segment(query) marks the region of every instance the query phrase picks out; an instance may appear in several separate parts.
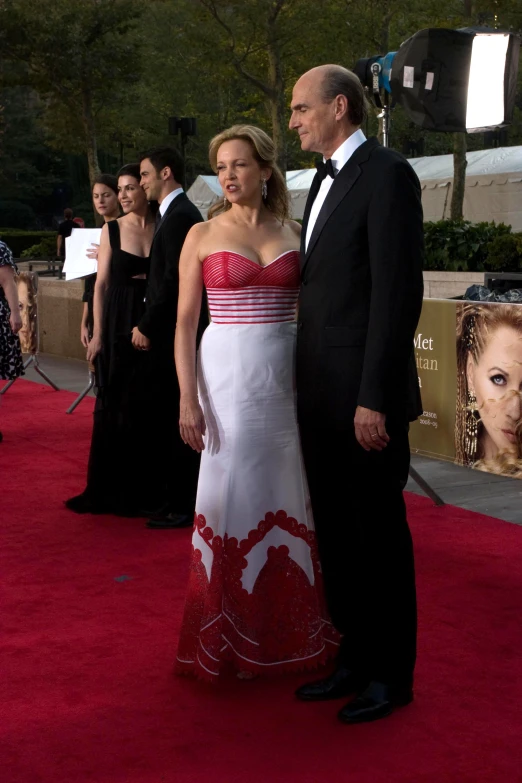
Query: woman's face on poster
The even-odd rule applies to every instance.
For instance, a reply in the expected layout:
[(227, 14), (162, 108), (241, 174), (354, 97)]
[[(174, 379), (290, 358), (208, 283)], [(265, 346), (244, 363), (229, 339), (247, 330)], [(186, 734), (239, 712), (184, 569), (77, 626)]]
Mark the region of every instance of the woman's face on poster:
[(29, 310), (29, 291), (27, 283), (23, 280), (18, 281), (18, 293), (19, 305), (22, 322), (22, 327), (19, 332), (19, 336), (23, 352), (30, 352), (32, 339), (31, 330), (31, 326)]
[(489, 459), (501, 452), (510, 452), (518, 454), (520, 447), (520, 434), (517, 428), (521, 421), (522, 415), (521, 397), (522, 393), (522, 334), (508, 326), (502, 326), (492, 333), (482, 354), (476, 364), (471, 354), (468, 358), (467, 369), (468, 388), (475, 396), (483, 429), (481, 444), (484, 458)]

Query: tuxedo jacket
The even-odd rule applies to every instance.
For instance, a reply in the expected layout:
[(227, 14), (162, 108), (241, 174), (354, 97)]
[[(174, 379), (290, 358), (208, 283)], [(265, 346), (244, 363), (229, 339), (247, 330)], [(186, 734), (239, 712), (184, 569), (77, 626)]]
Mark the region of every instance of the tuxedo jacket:
[[(145, 312), (138, 325), (140, 332), (150, 339), (152, 351), (159, 346), (169, 350), (173, 358), (173, 342), (176, 322), (179, 287), (178, 265), (181, 251), (188, 232), (193, 225), (203, 220), (202, 215), (183, 192), (173, 200), (163, 216), (154, 236), (151, 249)], [(202, 306), (201, 323), (206, 327), (207, 315), (207, 308)]]
[(422, 411), (413, 347), (414, 336), (421, 310), (423, 294), (423, 219), (420, 184), (414, 170), (400, 154), (379, 144), (376, 139), (369, 139), (360, 146), (336, 176), (319, 214), (306, 251), (305, 240), (311, 206), (320, 186), (319, 175), (312, 183), (303, 221), (301, 256), (301, 287), (298, 316), (297, 361), (297, 387), (299, 414), (302, 425), (326, 416), (324, 423), (342, 430), (353, 429), (354, 410), (359, 405), (386, 414), (387, 419), (403, 423), (415, 419)]

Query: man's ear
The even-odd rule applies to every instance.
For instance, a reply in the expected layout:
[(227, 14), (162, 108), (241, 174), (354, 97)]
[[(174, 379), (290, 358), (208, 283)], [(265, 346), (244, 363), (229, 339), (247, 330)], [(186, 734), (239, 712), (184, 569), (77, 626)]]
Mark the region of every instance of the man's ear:
[(160, 175), (161, 177), (164, 181), (172, 177), (172, 172), (169, 166), (166, 166), (161, 170)]
[(335, 99), (335, 117), (337, 121), (341, 120), (348, 115), (348, 110), (349, 108), (348, 103), (348, 99), (343, 95), (338, 95)]

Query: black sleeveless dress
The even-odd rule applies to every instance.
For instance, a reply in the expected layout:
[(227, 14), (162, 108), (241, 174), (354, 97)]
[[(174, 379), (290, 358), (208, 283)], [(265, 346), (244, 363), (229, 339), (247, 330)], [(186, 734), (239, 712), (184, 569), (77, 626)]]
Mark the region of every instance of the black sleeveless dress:
[(107, 223), (112, 254), (110, 265), (110, 280), (105, 299), (102, 332), (102, 348), (95, 361), (98, 392), (95, 405), (93, 429), (88, 468), (87, 486), (83, 493), (66, 501), (66, 507), (78, 513), (110, 513), (126, 516), (142, 515), (147, 509), (155, 508), (159, 500), (154, 494), (154, 481), (141, 470), (137, 481), (137, 465), (141, 463), (148, 444), (148, 431), (145, 399), (148, 362), (147, 354), (133, 348), (131, 340), (133, 327), (137, 325), (143, 314), (146, 285), (146, 279), (135, 276), (149, 273), (149, 259), (131, 254), (121, 249), (118, 219)]

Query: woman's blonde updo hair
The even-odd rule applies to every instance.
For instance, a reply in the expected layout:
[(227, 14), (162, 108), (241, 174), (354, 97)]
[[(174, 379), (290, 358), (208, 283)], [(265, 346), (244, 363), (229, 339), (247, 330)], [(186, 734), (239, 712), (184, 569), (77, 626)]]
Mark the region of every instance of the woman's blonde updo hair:
[[(276, 150), (272, 139), (261, 129), (251, 125), (235, 125), (217, 134), (211, 141), (209, 147), (209, 158), (212, 169), (217, 173), (217, 158), (219, 149), (224, 142), (235, 140), (244, 140), (250, 144), (254, 158), (261, 167), (271, 168), (272, 174), (266, 183), (267, 187), (267, 196), (264, 201), (265, 206), (282, 222), (289, 217), (289, 209), (288, 194), (285, 179), (276, 162)], [(209, 219), (230, 209), (231, 204), (223, 199), (211, 207), (208, 212)]]

